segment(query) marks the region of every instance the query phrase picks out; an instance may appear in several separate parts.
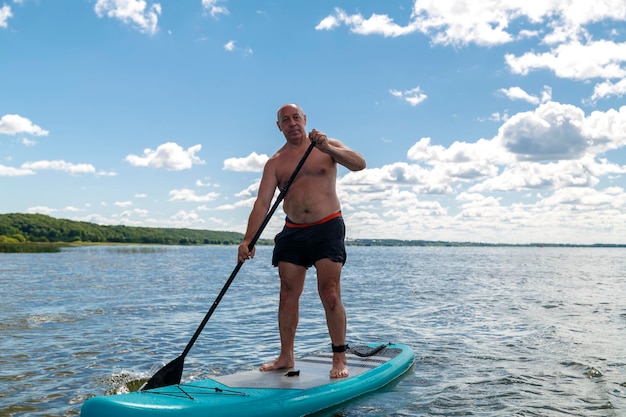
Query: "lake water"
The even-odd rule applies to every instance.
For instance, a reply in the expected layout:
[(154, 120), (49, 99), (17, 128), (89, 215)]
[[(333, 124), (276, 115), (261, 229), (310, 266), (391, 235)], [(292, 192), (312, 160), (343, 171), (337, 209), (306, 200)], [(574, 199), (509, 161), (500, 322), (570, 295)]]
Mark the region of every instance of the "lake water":
[[(348, 247), (348, 258), (343, 277), (343, 294), (348, 316), (348, 342), (400, 342), (412, 346), (416, 355), (415, 367), (396, 383), (319, 415), (326, 416), (626, 416), (626, 251), (622, 249), (587, 248), (462, 248)], [(115, 247), (70, 248), (55, 254), (0, 254), (0, 416), (77, 416), (83, 401), (91, 396), (124, 391), (129, 382), (149, 377), (167, 362), (179, 356), (235, 266), (236, 247)], [(276, 315), (279, 282), (275, 269), (270, 266), (271, 247), (259, 247), (255, 259), (245, 264), (186, 359), (183, 380), (254, 368), (278, 354)], [(324, 317), (311, 270), (301, 302), (301, 318), (296, 341), (297, 355), (329, 345)]]

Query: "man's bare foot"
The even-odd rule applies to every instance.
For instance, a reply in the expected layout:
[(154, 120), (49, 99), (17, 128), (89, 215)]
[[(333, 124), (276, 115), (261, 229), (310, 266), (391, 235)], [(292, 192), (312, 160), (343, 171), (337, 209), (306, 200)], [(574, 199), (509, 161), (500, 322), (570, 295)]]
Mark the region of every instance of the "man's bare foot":
[(345, 353), (333, 353), (333, 364), (332, 368), (330, 372), (330, 378), (345, 378), (349, 376), (346, 357), (345, 358)]
[(294, 367), (295, 363), (293, 359), (288, 358), (284, 358), (280, 355), (276, 360), (262, 365), (259, 370), (264, 372), (268, 371), (272, 371), (282, 369), (290, 368)]

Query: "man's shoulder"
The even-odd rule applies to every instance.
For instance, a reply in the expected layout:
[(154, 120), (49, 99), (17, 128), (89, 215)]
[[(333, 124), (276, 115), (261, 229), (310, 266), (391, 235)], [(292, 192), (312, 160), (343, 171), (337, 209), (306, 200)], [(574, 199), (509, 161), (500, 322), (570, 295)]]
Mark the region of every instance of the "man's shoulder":
[(275, 163), (284, 157), (285, 152), (283, 148), (282, 148), (278, 150), (270, 157), (269, 158), (266, 164), (271, 164)]
[(279, 166), (281, 165), (281, 161), (285, 158), (285, 152), (284, 147), (275, 152), (272, 156), (271, 155), (265, 163), (264, 170), (265, 173), (274, 173)]
[(275, 152), (270, 158), (270, 159), (274, 159), (278, 158), (285, 153), (288, 148), (287, 149), (287, 144), (285, 144)]

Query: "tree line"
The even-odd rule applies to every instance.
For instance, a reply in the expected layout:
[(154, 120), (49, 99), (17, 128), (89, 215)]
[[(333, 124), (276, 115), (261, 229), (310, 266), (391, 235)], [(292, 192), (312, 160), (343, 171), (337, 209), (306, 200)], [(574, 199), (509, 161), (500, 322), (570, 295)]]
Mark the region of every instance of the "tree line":
[(0, 243), (23, 243), (27, 242), (38, 243), (76, 243), (80, 242), (97, 243), (165, 244), (170, 245), (191, 245), (206, 244), (223, 245), (240, 244), (243, 234), (235, 232), (202, 230), (179, 228), (136, 227), (120, 225), (99, 225), (94, 223), (54, 218), (48, 215), (36, 214), (11, 213), (9, 214), (0, 214)]
[[(239, 232), (217, 231), (177, 228), (134, 227), (120, 225), (106, 226), (93, 223), (54, 218), (43, 214), (28, 214), (12, 213), (10, 214), (0, 214), (0, 253), (3, 246), (11, 245), (8, 251), (49, 250), (41, 245), (36, 248), (25, 248), (21, 243), (95, 243), (163, 244), (168, 245), (197, 245), (202, 244), (225, 245), (238, 245), (244, 236)], [(475, 242), (458, 242), (388, 239), (348, 239), (345, 244), (353, 246), (474, 246), (489, 247), (512, 246), (565, 247), (606, 247), (625, 248), (626, 244), (592, 244), (588, 245), (540, 243), (522, 244), (495, 244)], [(270, 245), (274, 242), (270, 239), (260, 239), (256, 245)], [(57, 247), (51, 247), (49, 251), (55, 251)]]

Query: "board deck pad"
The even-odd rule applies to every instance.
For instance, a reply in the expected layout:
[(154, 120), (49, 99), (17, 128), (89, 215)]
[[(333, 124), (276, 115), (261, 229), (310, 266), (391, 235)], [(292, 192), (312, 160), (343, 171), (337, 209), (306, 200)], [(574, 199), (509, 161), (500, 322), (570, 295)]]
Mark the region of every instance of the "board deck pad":
[[(338, 378), (330, 378), (329, 374), (332, 366), (332, 352), (316, 352), (295, 360), (296, 364), (293, 368), (262, 372), (258, 370), (245, 371), (213, 378), (219, 382), (233, 388), (271, 388), (294, 389), (307, 389), (342, 380)], [(350, 352), (360, 352), (366, 355), (368, 350), (374, 350), (366, 346), (356, 346), (345, 353), (348, 361), (348, 368), (350, 377), (354, 377), (387, 361), (401, 352), (401, 349), (388, 348), (376, 356), (362, 357)]]
[(347, 378), (329, 378), (332, 365), (332, 353), (330, 349), (310, 353), (296, 359), (294, 368), (271, 371), (247, 370), (226, 375), (125, 394), (95, 397), (85, 401), (81, 410), (81, 417), (138, 417), (209, 416), (213, 417), (284, 416), (303, 416), (331, 407), (382, 387), (404, 374), (413, 366), (414, 354), (409, 346), (391, 343), (383, 345), (373, 343), (349, 348), (346, 352), (349, 374)]

